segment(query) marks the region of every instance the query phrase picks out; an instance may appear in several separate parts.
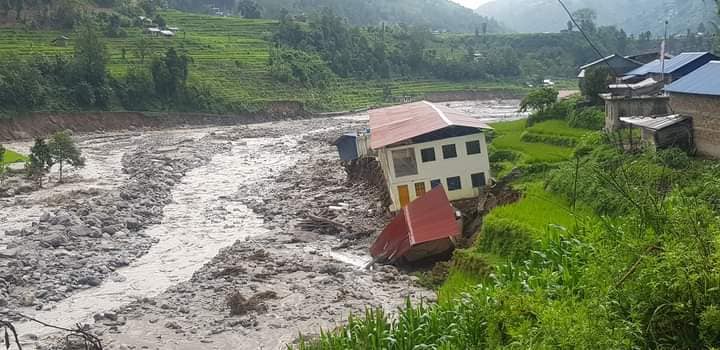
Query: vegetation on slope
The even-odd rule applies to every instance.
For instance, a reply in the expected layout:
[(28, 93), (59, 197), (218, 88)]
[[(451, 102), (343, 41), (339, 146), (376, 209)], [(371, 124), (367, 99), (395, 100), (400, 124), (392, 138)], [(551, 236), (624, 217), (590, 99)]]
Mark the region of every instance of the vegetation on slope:
[[(383, 24), (404, 24), (416, 26), (426, 26), (434, 30), (447, 30), (455, 32), (472, 32), (476, 30), (483, 30), (487, 32), (497, 32), (502, 29), (500, 25), (492, 19), (478, 15), (471, 10), (447, 0), (373, 0), (365, 1), (343, 0), (260, 0), (254, 1), (244, 0), (239, 2), (223, 0), (215, 0), (210, 2), (194, 0), (171, 0), (167, 2), (171, 7), (183, 10), (207, 13), (212, 4), (226, 13), (238, 13), (244, 16), (278, 19), (287, 14), (304, 17), (316, 15), (324, 8), (330, 9), (342, 17), (348, 19), (349, 23), (355, 26), (375, 26)], [(248, 8), (257, 9), (252, 11), (247, 11)]]

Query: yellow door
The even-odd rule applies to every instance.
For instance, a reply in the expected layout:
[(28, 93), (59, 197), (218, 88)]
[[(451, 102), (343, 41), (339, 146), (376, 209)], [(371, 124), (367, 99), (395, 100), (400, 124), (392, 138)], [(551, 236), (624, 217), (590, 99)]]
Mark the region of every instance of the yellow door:
[(400, 185), (402, 186), (398, 186), (398, 192), (399, 196), (400, 206), (403, 207), (407, 206), (410, 202), (410, 196), (409, 189), (408, 185)]
[(425, 183), (423, 182), (419, 182), (421, 183), (416, 183), (414, 184), (415, 188), (416, 197), (419, 198), (423, 196), (426, 192)]

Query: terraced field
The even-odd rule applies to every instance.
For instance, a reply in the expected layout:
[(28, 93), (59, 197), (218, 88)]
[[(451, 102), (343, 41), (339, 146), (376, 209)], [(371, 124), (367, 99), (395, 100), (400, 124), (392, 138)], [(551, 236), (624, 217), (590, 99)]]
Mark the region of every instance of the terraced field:
[[(137, 49), (142, 36), (146, 37), (145, 45), (153, 55), (160, 55), (169, 47), (174, 46), (188, 53), (192, 58), (191, 81), (212, 88), (229, 102), (250, 107), (269, 101), (288, 100), (305, 102), (309, 107), (318, 110), (335, 110), (358, 109), (380, 104), (384, 101), (383, 91), (386, 86), (390, 87), (393, 95), (397, 97), (408, 96), (416, 97), (432, 92), (465, 91), (520, 91), (521, 87), (511, 84), (488, 82), (455, 82), (432, 80), (407, 80), (369, 81), (344, 79), (323, 90), (316, 90), (274, 82), (269, 74), (268, 63), (271, 36), (278, 22), (270, 20), (256, 20), (216, 17), (173, 11), (168, 11), (161, 13), (169, 26), (180, 28), (175, 38), (156, 37), (144, 34), (140, 28), (129, 28), (127, 38), (106, 38), (110, 59), (109, 69), (114, 75), (121, 76), (132, 66), (141, 64)], [(0, 33), (0, 55), (18, 56), (72, 54), (74, 34), (55, 31), (32, 31), (16, 28), (1, 28)], [(71, 38), (65, 47), (56, 46), (51, 40), (61, 35)], [(145, 63), (150, 60), (146, 56)]]

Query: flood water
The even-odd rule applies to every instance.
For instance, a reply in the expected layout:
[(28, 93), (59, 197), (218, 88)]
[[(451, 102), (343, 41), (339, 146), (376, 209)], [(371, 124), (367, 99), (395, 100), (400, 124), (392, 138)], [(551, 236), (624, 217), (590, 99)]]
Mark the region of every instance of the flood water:
[[(294, 152), (277, 153), (277, 146), (292, 149), (302, 135), (274, 138), (252, 138), (234, 142), (231, 152), (215, 156), (208, 164), (190, 171), (172, 191), (173, 202), (164, 208), (162, 223), (148, 228), (145, 233), (160, 240), (147, 254), (127, 267), (117, 270), (115, 275), (97, 287), (86, 289), (42, 311), (26, 310), (21, 311), (51, 324), (70, 327), (79, 322), (91, 322), (95, 313), (116, 308), (140, 298), (155, 296), (174, 284), (189, 279), (195, 271), (214, 257), (220, 249), (246, 237), (267, 233), (262, 219), (245, 206), (231, 198), (239, 187), (270, 179), (275, 174), (288, 168), (307, 155)], [(137, 133), (128, 133), (117, 138), (94, 142), (119, 142), (114, 152), (87, 152), (88, 164), (114, 164), (101, 170), (90, 168), (82, 171), (98, 173), (85, 175), (112, 181), (94, 184), (103, 189), (109, 189), (121, 182), (112, 180), (122, 179), (120, 159)], [(488, 121), (518, 119), (525, 115), (516, 112), (520, 101), (514, 100), (494, 101), (450, 102), (447, 105)], [(0, 208), (0, 219), (5, 215), (13, 227), (21, 227), (40, 215), (44, 209), (35, 204), (20, 212), (10, 213)], [(370, 261), (371, 257), (329, 252), (325, 253), (341, 262), (360, 268)], [(52, 334), (53, 330), (29, 323), (17, 323), (19, 334), (33, 334), (41, 338)], [(187, 133), (189, 137), (198, 138), (214, 130), (210, 129), (170, 132)], [(351, 117), (365, 119), (367, 114)], [(12, 220), (21, 217), (30, 218), (21, 220)], [(80, 144), (83, 148), (92, 146)]]
[[(137, 298), (155, 296), (176, 283), (189, 279), (195, 271), (217, 254), (220, 249), (246, 237), (265, 233), (262, 220), (245, 206), (231, 199), (240, 185), (266, 180), (274, 173), (289, 167), (300, 158), (296, 155), (285, 155), (280, 157), (274, 152), (279, 144), (290, 147), (297, 142), (294, 138), (284, 137), (279, 139), (263, 138), (245, 140), (236, 144), (230, 152), (215, 156), (209, 164), (190, 171), (173, 190), (173, 202), (164, 208), (164, 216), (161, 224), (150, 227), (144, 232), (160, 240), (147, 254), (127, 267), (117, 270), (117, 275), (97, 287), (84, 290), (52, 306), (51, 310), (38, 312), (27, 310), (22, 311), (48, 323), (68, 327), (78, 322), (91, 322), (94, 313), (112, 309), (133, 301)], [(42, 337), (52, 334), (54, 330), (29, 323), (20, 323), (15, 326), (21, 334), (33, 334)]]

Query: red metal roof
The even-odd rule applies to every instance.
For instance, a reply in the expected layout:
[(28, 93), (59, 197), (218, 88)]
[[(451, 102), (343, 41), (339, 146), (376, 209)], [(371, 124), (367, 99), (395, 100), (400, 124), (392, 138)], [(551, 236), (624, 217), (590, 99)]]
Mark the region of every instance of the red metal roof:
[(493, 129), (486, 124), (475, 118), (444, 106), (436, 105), (426, 101), (413, 103), (380, 109), (370, 110), (371, 148), (377, 149), (452, 126), (459, 126), (483, 129)]
[(438, 186), (432, 190), (403, 208), (379, 236), (371, 247), (370, 252), (373, 257), (383, 257), (388, 260), (393, 260), (406, 254), (413, 246), (437, 240), (460, 235), (460, 229), (455, 219), (455, 213), (442, 186)]

